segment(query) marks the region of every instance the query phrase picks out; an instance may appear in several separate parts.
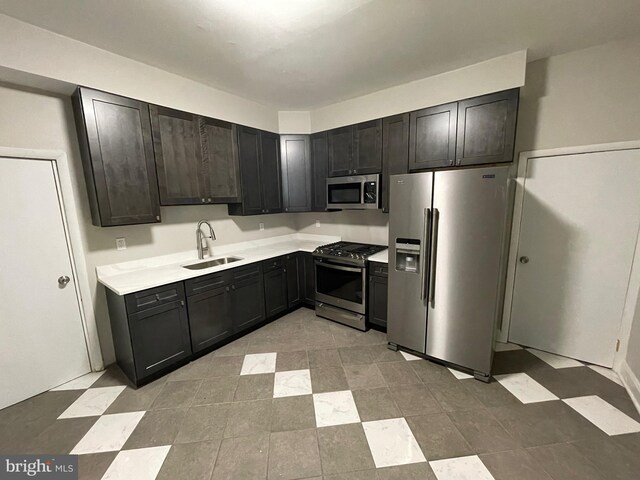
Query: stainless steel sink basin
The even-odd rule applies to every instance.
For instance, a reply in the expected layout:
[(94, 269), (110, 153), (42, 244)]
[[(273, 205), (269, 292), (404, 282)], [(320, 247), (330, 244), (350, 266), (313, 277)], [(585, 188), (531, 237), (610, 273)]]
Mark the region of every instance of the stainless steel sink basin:
[(192, 270), (197, 270), (209, 268), (230, 263), (242, 260), (244, 259), (240, 257), (231, 256), (229, 257), (223, 257), (197, 263), (187, 265), (183, 265), (183, 269), (184, 268)]

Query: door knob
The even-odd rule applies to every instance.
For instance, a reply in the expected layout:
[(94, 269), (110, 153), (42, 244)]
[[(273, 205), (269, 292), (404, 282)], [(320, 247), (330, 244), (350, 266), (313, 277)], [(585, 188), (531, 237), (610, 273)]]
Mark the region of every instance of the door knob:
[(60, 276), (58, 279), (58, 283), (61, 288), (63, 288), (70, 282), (70, 278), (67, 276)]
[(529, 257), (525, 256), (521, 256), (519, 259), (520, 263), (525, 264), (527, 264), (529, 261)]

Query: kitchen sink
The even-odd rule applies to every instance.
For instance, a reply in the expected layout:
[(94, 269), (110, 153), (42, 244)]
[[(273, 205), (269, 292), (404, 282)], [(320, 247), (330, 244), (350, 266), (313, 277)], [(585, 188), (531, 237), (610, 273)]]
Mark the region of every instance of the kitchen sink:
[(197, 263), (181, 266), (184, 268), (192, 270), (197, 270), (209, 268), (226, 264), (242, 260), (244, 259), (240, 257), (231, 256), (229, 257), (223, 257)]

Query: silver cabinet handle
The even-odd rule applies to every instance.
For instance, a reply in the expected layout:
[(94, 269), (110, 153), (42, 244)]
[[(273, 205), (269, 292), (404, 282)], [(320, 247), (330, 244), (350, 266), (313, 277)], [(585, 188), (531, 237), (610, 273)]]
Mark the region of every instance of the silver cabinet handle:
[(429, 246), (429, 236), (431, 217), (431, 211), (429, 208), (425, 208), (423, 214), (424, 225), (423, 228), (423, 236), (422, 240), (423, 244), (423, 251), (421, 265), (421, 280), (420, 299), (424, 300), (427, 294), (426, 291), (426, 287), (427, 281), (426, 277), (427, 257), (427, 253)]
[(431, 246), (431, 254), (430, 258), (431, 266), (430, 272), (429, 287), (430, 291), (429, 298), (432, 308), (436, 307), (435, 306), (435, 294), (436, 272), (438, 234), (439, 224), (439, 209), (434, 209), (433, 227), (432, 231)]
[(58, 278), (58, 282), (59, 286), (64, 287), (70, 282), (70, 277), (66, 276), (61, 276)]

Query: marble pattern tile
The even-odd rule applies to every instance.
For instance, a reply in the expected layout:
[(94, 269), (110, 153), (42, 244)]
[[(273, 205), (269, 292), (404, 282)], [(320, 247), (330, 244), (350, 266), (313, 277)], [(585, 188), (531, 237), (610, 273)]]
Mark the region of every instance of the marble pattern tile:
[(145, 412), (132, 412), (126, 413), (107, 415), (101, 416), (98, 420), (72, 450), (70, 454), (85, 454), (120, 450), (145, 414)]
[(503, 386), (524, 404), (556, 400), (559, 398), (525, 373), (513, 373), (515, 374), (496, 375), (494, 378)]
[(273, 397), (277, 398), (304, 395), (308, 395), (312, 393), (311, 379), (309, 369), (302, 370), (293, 370), (281, 372), (276, 372), (274, 379)]
[(430, 465), (438, 480), (495, 480), (494, 478), (478, 456), (475, 455), (471, 456), (454, 458), (432, 461)]
[(414, 463), (425, 462), (426, 460), (412, 432), (404, 418), (396, 418), (392, 419), (382, 420), (366, 422), (362, 424), (373, 458), (376, 468), (387, 467)]
[(448, 368), (448, 369), (458, 380), (469, 379), (473, 378), (473, 376), (468, 374), (452, 368)]
[(621, 386), (625, 386), (624, 385), (618, 374), (611, 369), (603, 367), (596, 365), (588, 365), (589, 368)]
[(119, 452), (101, 480), (128, 480), (132, 479), (141, 480), (155, 480), (156, 477), (171, 447), (170, 445), (162, 446), (129, 450)]
[(61, 385), (50, 390), (52, 391), (73, 390), (80, 390), (87, 389), (97, 381), (106, 371), (105, 370), (98, 372), (91, 372)]
[(583, 367), (584, 364), (576, 360), (566, 357), (561, 356), (543, 351), (538, 350), (530, 348), (525, 349), (532, 354), (539, 358), (552, 367), (556, 369), (576, 367)]
[(421, 360), (421, 358), (417, 356), (413, 355), (403, 351), (400, 351), (401, 355), (403, 356), (406, 361), (412, 361)]
[(115, 386), (111, 387), (105, 387), (89, 389), (85, 392), (58, 417), (59, 419), (81, 417), (102, 415), (126, 387), (124, 386)]
[(520, 350), (523, 348), (522, 347), (516, 344), (510, 343), (496, 342), (494, 348), (495, 351), (498, 352)]
[(274, 373), (276, 370), (276, 363), (277, 353), (270, 352), (272, 353), (258, 353), (245, 355), (240, 375), (247, 375), (267, 373)]
[(603, 431), (609, 435), (616, 435), (640, 432), (640, 424), (607, 402), (596, 395), (579, 397), (566, 399), (562, 400), (577, 412)]
[(331, 392), (314, 394), (313, 397), (317, 427), (323, 427), (348, 424), (361, 422), (351, 391), (347, 390), (345, 391)]

